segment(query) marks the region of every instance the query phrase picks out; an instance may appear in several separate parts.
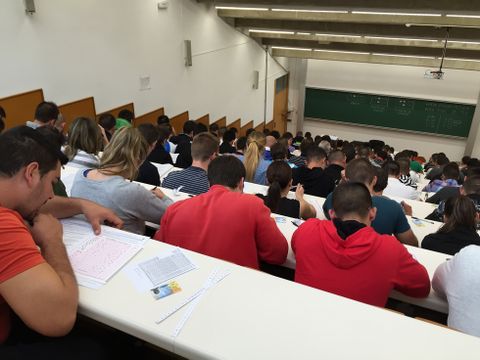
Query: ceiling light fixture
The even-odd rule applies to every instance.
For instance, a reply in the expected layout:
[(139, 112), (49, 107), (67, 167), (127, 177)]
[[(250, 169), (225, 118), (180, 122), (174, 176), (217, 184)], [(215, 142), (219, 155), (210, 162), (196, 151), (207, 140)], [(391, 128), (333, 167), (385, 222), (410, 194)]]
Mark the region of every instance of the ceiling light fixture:
[(299, 12), (318, 13), (323, 13), (342, 14), (346, 14), (349, 12), (345, 10), (316, 10), (296, 9), (286, 9), (276, 8), (272, 8), (271, 11), (280, 12)]
[(392, 12), (386, 12), (366, 11), (354, 11), (350, 12), (353, 14), (374, 15), (396, 16), (413, 16), (434, 17), (441, 17), (442, 15), (443, 14), (435, 13), (412, 13)]
[(317, 49), (314, 49), (315, 52), (319, 52), (336, 53), (352, 54), (363, 55), (368, 55), (371, 53), (367, 52), (347, 51), (337, 50)]
[(303, 51), (310, 51), (313, 49), (307, 48), (303, 48), (287, 47), (276, 46), (272, 46), (272, 49), (285, 50)]
[(412, 58), (429, 59), (435, 59), (435, 57), (434, 56), (430, 56), (412, 55), (396, 54), (382, 53), (372, 53), (372, 55), (379, 56), (398, 57)]
[(218, 10), (234, 10), (253, 11), (267, 11), (270, 9), (266, 8), (247, 7), (239, 7), (221, 6), (216, 6), (215, 8)]
[(292, 31), (288, 31), (272, 30), (265, 30), (249, 29), (249, 32), (252, 33), (261, 33), (278, 34), (288, 34), (292, 35), (296, 32)]
[(437, 42), (442, 40), (431, 39), (413, 38), (392, 37), (374, 36), (373, 36), (364, 36), (365, 39), (371, 39), (376, 40), (374, 39), (383, 40), (391, 40), (410, 41), (418, 41), (433, 42)]

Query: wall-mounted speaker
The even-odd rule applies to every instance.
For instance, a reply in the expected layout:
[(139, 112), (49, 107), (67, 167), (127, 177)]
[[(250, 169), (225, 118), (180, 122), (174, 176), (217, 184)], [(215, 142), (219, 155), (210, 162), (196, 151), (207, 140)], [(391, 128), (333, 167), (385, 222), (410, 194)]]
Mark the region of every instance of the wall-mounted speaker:
[(185, 66), (190, 67), (192, 66), (192, 55), (191, 44), (191, 40), (184, 40), (185, 48)]

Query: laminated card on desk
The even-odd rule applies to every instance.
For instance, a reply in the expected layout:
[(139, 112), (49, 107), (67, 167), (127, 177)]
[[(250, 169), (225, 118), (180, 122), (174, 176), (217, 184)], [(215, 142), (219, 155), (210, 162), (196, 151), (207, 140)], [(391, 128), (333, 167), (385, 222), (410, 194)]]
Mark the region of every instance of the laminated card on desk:
[(64, 240), (67, 250), (68, 255), (79, 284), (91, 288), (97, 288), (104, 284), (136, 254), (143, 248), (145, 241), (144, 237), (110, 228), (102, 226), (102, 233), (98, 236), (94, 235), (90, 225), (82, 220), (74, 219), (70, 219), (62, 221), (64, 228)]
[(196, 269), (196, 265), (192, 262), (180, 248), (174, 248), (154, 257), (139, 263), (128, 266), (125, 270), (127, 274), (137, 289), (141, 292), (149, 290), (166, 282), (190, 271)]

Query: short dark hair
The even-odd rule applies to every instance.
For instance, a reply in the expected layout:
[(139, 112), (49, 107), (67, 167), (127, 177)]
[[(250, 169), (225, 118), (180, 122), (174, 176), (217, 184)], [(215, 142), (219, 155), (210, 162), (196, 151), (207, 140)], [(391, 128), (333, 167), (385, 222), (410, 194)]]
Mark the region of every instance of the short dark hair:
[(51, 102), (46, 102), (44, 101), (37, 105), (37, 107), (35, 111), (35, 119), (43, 123), (47, 123), (52, 120), (56, 120), (57, 119), (59, 115), (59, 111), (58, 107), (55, 103)]
[(101, 127), (108, 131), (115, 127), (116, 122), (115, 118), (112, 114), (108, 113), (100, 114), (98, 122)]
[(219, 128), (218, 124), (214, 123), (212, 124), (210, 124), (209, 129), (210, 132), (216, 132), (220, 129)]
[(127, 109), (123, 109), (119, 112), (118, 117), (125, 120), (126, 120), (131, 123), (134, 119), (134, 113), (131, 111)]
[(355, 157), (355, 148), (352, 143), (350, 143), (343, 144), (342, 149), (342, 150), (344, 153), (345, 154), (347, 163), (354, 159)]
[(41, 126), (43, 127), (39, 127), (35, 130), (38, 132), (42, 135), (50, 142), (55, 145), (56, 145), (58, 150), (61, 151), (62, 146), (66, 143), (66, 138), (63, 133), (58, 130), (57, 128), (48, 126)]
[(383, 166), (383, 167), (387, 172), (389, 176), (399, 176), (400, 174), (400, 166), (398, 162), (394, 161), (387, 161)]
[(302, 155), (305, 156), (307, 151), (310, 146), (314, 144), (313, 139), (311, 138), (304, 138), (301, 142), (300, 146), (300, 150)]
[(388, 183), (388, 175), (387, 171), (383, 168), (378, 167), (374, 167), (375, 174), (377, 178), (377, 180), (373, 188), (374, 192), (380, 192), (384, 190), (387, 187)]
[(400, 159), (396, 159), (396, 161), (398, 164), (400, 168), (400, 174), (407, 175), (409, 175), (410, 169), (410, 160), (407, 158), (398, 158)]
[(187, 120), (183, 125), (183, 132), (184, 134), (188, 134), (195, 131), (195, 129), (197, 125), (195, 121), (191, 120)]
[(269, 135), (273, 136), (277, 141), (280, 137), (280, 133), (278, 131), (274, 130), (272, 131), (271, 131)]
[(286, 160), (288, 156), (288, 150), (282, 143), (278, 142), (271, 146), (270, 151), (271, 157), (273, 161), (278, 160)]
[(193, 134), (196, 135), (201, 133), (208, 132), (208, 129), (206, 125), (202, 123), (196, 123), (196, 125)]
[(473, 176), (468, 176), (466, 180), (464, 182), (462, 186), (464, 190), (467, 195), (474, 194), (479, 194), (480, 196), (480, 175), (475, 175)]
[(236, 136), (235, 132), (230, 129), (223, 134), (223, 142), (229, 143), (231, 141), (235, 140)]
[(224, 155), (216, 158), (209, 164), (207, 172), (210, 186), (217, 185), (221, 185), (226, 186), (232, 189), (236, 187), (242, 178), (245, 178), (246, 174), (245, 168), (242, 162), (236, 157), (232, 155)]
[(449, 160), (447, 156), (443, 153), (439, 153), (437, 156), (437, 160), (436, 160), (438, 165), (445, 165), (449, 163)]
[[(462, 164), (467, 164), (468, 162), (471, 158), (470, 156), (463, 156), (461, 160)], [(1, 113), (0, 115), (1, 117)]]
[(168, 139), (172, 132), (171, 127), (171, 125), (161, 125), (163, 126), (158, 126), (158, 134), (159, 136), (158, 141), (161, 145), (162, 144)]
[(369, 147), (362, 147), (358, 149), (357, 153), (358, 157), (363, 158), (369, 158), (371, 150)]
[(327, 155), (324, 149), (314, 145), (312, 145), (307, 149), (306, 154), (306, 162), (308, 163), (312, 161), (319, 161), (327, 158)]
[(247, 137), (245, 136), (241, 136), (243, 137), (238, 138), (236, 144), (236, 149), (238, 150), (242, 150), (242, 151), (246, 149), (247, 139)]
[(149, 123), (143, 123), (145, 124), (140, 124), (137, 128), (148, 143), (149, 145), (153, 145), (156, 141), (158, 141), (159, 136), (159, 132), (158, 128), (154, 125)]
[(219, 143), (218, 138), (212, 134), (208, 132), (202, 132), (194, 137), (191, 146), (191, 155), (193, 160), (203, 161), (207, 161), (212, 155), (218, 151)]
[(247, 129), (246, 134), (247, 139), (248, 137), (251, 133), (255, 131), (255, 130), (254, 128), (251, 128)]
[(332, 206), (336, 216), (341, 219), (347, 215), (356, 214), (362, 217), (367, 216), (369, 211), (372, 207), (372, 200), (368, 189), (363, 183), (348, 182), (347, 183), (339, 184), (333, 192), (332, 197)]
[(67, 163), (68, 159), (60, 150), (58, 146), (39, 132), (27, 126), (18, 126), (7, 131), (0, 135), (0, 176), (9, 178), (13, 176), (24, 167), (33, 162), (39, 163), (39, 171), (42, 176), (56, 168), (59, 161), (62, 165)]
[(369, 160), (363, 158), (359, 158), (351, 161), (347, 164), (345, 171), (345, 175), (348, 180), (352, 182), (358, 182), (366, 185), (371, 184), (375, 176), (375, 172)]
[(166, 125), (170, 125), (170, 120), (168, 116), (166, 115), (159, 115), (157, 119), (157, 125), (159, 126)]
[(288, 140), (291, 139), (293, 139), (293, 134), (289, 132), (285, 132), (282, 136), (282, 138), (284, 138)]
[(345, 159), (346, 159), (346, 155), (340, 150), (333, 150), (335, 151), (331, 151), (328, 156), (328, 161), (330, 162), (334, 162), (341, 161)]
[(305, 138), (312, 138), (312, 136), (311, 132), (306, 132), (305, 134)]
[(443, 169), (442, 174), (445, 178), (446, 179), (451, 179), (458, 180), (460, 175), (458, 164), (454, 162), (449, 162)]

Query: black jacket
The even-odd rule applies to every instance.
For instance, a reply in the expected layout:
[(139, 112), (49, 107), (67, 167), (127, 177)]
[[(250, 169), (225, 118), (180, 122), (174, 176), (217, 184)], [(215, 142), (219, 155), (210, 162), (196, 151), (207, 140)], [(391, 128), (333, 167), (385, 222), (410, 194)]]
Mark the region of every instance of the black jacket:
[(472, 229), (458, 228), (451, 232), (447, 233), (435, 233), (427, 235), (422, 241), (421, 246), (423, 248), (447, 254), (454, 255), (463, 248), (469, 245), (480, 245), (480, 237), (476, 231)]
[(325, 197), (334, 190), (335, 186), (334, 180), (329, 176), (325, 172), (322, 168), (316, 168), (310, 169), (304, 166), (294, 169), (293, 170), (293, 184), (295, 185), (299, 183), (304, 186), (305, 193), (314, 196)]

